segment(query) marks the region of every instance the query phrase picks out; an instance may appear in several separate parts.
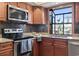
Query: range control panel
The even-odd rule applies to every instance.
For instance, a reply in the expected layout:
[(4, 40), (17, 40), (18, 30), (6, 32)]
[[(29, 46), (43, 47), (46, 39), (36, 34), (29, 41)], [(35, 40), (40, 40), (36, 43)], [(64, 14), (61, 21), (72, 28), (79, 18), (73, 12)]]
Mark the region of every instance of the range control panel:
[(22, 33), (23, 31), (23, 29), (4, 29), (4, 33)]

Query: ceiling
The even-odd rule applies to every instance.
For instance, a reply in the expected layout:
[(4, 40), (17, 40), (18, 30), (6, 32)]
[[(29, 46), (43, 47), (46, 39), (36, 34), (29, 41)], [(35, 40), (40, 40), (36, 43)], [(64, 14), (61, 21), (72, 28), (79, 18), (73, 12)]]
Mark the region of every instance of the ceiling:
[(49, 7), (55, 6), (61, 4), (68, 3), (66, 2), (26, 2), (29, 4), (33, 6), (40, 6), (48, 8)]

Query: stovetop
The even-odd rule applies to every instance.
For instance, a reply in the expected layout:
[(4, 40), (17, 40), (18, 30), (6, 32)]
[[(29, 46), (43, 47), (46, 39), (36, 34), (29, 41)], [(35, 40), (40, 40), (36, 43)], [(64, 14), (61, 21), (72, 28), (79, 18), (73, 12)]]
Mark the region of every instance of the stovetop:
[(33, 36), (28, 36), (26, 37), (25, 37), (13, 39), (14, 41), (21, 40), (33, 38)]
[(12, 40), (15, 41), (27, 39), (33, 38), (33, 36), (27, 36), (25, 37), (14, 38), (7, 38)]

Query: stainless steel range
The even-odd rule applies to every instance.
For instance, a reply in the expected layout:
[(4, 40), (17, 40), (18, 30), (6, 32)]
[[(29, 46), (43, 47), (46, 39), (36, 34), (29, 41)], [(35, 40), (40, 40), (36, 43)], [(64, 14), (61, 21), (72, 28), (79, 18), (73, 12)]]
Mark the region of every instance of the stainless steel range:
[(14, 56), (18, 56), (27, 55), (25, 54), (30, 53), (31, 55), (32, 49), (32, 39), (31, 38), (33, 37), (26, 37), (28, 36), (24, 37), (23, 37), (22, 33), (23, 35), (23, 29), (19, 28), (5, 28), (3, 29), (2, 30), (2, 37), (4, 38), (8, 38), (13, 40), (14, 42)]

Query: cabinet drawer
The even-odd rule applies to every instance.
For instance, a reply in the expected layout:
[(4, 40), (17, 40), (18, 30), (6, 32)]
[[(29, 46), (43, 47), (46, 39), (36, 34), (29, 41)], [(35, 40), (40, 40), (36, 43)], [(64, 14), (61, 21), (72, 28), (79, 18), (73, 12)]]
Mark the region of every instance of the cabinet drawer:
[(8, 52), (0, 54), (0, 56), (13, 56), (13, 52)]
[(62, 45), (54, 44), (54, 47), (58, 47), (65, 48), (68, 46), (66, 45)]
[(8, 50), (0, 51), (0, 56), (12, 56), (13, 54), (13, 49), (6, 49)]
[(52, 46), (54, 44), (51, 42), (44, 42), (43, 41), (42, 46)]
[(67, 40), (61, 39), (57, 40), (54, 40), (54, 45), (62, 45), (66, 46), (67, 44)]
[(55, 46), (54, 48), (55, 52), (54, 50), (55, 54), (55, 56), (67, 56), (68, 54), (68, 52), (67, 47), (65, 47)]
[(0, 51), (5, 49), (12, 48), (13, 48), (13, 43), (11, 42), (8, 42), (4, 43), (0, 43)]
[(42, 45), (45, 46), (52, 46), (53, 44), (53, 40), (49, 38), (43, 38)]

